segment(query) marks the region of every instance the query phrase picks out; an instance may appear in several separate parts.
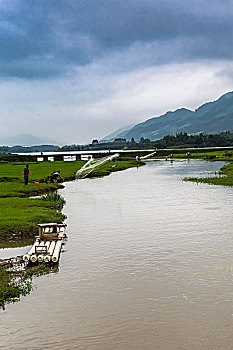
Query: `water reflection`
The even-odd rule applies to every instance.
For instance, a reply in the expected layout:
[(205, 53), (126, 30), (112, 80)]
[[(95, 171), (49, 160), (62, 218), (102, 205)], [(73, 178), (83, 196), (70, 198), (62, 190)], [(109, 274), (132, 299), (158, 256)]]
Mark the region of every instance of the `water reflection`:
[(66, 199), (65, 213), (68, 217), (68, 241), (60, 261), (60, 270), (58, 274), (42, 276), (36, 280), (37, 290), (15, 305), (9, 305), (1, 315), (0, 342), (4, 349), (91, 349), (95, 350), (124, 349), (226, 349), (232, 349), (232, 287), (233, 273), (232, 250), (233, 237), (232, 232), (232, 189), (229, 188), (182, 182), (184, 176), (197, 176), (200, 172), (205, 175), (219, 170), (222, 164), (199, 161), (177, 161), (172, 162), (149, 162), (147, 166), (113, 174), (106, 178), (79, 181), (66, 184), (66, 188), (62, 192)]

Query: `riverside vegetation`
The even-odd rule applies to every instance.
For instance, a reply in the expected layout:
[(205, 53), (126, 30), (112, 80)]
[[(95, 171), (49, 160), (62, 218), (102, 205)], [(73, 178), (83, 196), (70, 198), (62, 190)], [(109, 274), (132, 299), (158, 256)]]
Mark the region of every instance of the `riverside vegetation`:
[(203, 183), (213, 185), (229, 186), (233, 186), (233, 163), (229, 164), (227, 164), (222, 167), (219, 172), (216, 176), (210, 177), (201, 178), (193, 177), (188, 177), (184, 178), (184, 181), (190, 181), (198, 183)]
[[(22, 174), (25, 163), (11, 162), (0, 163), (0, 205), (1, 209), (0, 214), (0, 242), (4, 242), (4, 246), (9, 246), (12, 241), (19, 240), (32, 239), (37, 233), (37, 224), (43, 222), (54, 221), (60, 223), (64, 221), (65, 217), (61, 212), (62, 207), (58, 205), (59, 202), (57, 197), (47, 196), (45, 198), (28, 198), (32, 196), (40, 196), (44, 194), (53, 192), (63, 187), (61, 184), (49, 183), (45, 182), (46, 178), (55, 170), (60, 169), (62, 173), (64, 180), (68, 180), (74, 177), (76, 172), (85, 162), (69, 162), (71, 163), (60, 162), (28, 163), (32, 174), (28, 186), (24, 185)], [(35, 182), (39, 182), (39, 185), (35, 185)]]
[(29, 265), (24, 268), (20, 268), (18, 262), (18, 269), (13, 269), (7, 265), (7, 261), (6, 264), (2, 266), (0, 264), (0, 308), (5, 309), (6, 302), (7, 303), (15, 302), (19, 301), (21, 296), (25, 296), (31, 292), (33, 288), (33, 284), (32, 280), (33, 276), (38, 276), (46, 274), (52, 272), (54, 273), (58, 271), (58, 264), (48, 264), (42, 263), (38, 265), (32, 265), (34, 266)]
[(171, 159), (171, 153), (172, 155), (172, 159), (201, 159), (207, 161), (220, 161), (228, 163), (222, 167), (219, 172), (214, 175), (216, 176), (206, 177), (186, 177), (182, 180), (189, 181), (199, 183), (204, 183), (212, 185), (233, 186), (233, 148), (221, 150), (214, 148), (209, 150), (201, 149), (202, 150), (194, 149), (190, 149), (184, 153), (184, 150), (180, 149), (181, 150), (175, 149), (171, 149), (170, 152), (166, 151), (161, 151), (163, 152), (158, 151), (156, 156), (153, 158), (157, 158)]
[(202, 159), (208, 161), (223, 161), (227, 163), (221, 168), (219, 172), (214, 175), (216, 176), (206, 177), (186, 177), (182, 180), (186, 181), (190, 181), (198, 183), (203, 183), (211, 185), (229, 186), (233, 186), (233, 151), (218, 151), (214, 150), (207, 152), (202, 151), (200, 152), (190, 153), (188, 156), (187, 153), (173, 153), (173, 159)]
[(4, 267), (0, 266), (0, 308), (5, 308), (5, 303), (8, 302), (13, 302), (19, 300), (20, 296), (28, 294), (32, 289), (32, 283), (29, 279), (25, 278), (23, 278), (20, 276), (13, 276), (11, 272), (10, 272), (6, 269)]

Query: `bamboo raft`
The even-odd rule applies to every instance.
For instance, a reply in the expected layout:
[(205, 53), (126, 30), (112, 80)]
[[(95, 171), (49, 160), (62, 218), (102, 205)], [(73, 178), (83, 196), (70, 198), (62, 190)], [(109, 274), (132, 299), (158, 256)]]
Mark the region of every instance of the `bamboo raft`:
[(27, 254), (23, 256), (23, 262), (27, 262), (31, 261), (33, 263), (39, 262), (39, 263), (43, 262), (50, 263), (48, 262), (57, 263), (60, 257), (60, 254), (64, 238), (66, 238), (65, 230), (67, 225), (66, 224), (49, 223), (45, 224), (38, 224), (39, 232), (39, 236)]

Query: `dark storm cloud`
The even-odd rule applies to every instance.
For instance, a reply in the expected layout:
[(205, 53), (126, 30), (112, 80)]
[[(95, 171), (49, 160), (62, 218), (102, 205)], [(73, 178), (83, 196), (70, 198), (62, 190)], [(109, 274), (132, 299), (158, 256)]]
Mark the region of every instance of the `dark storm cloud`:
[[(39, 78), (63, 74), (70, 71), (73, 67), (88, 64), (97, 59), (104, 59), (112, 54), (124, 52), (124, 69), (133, 69), (132, 64), (139, 65), (156, 65), (164, 63), (200, 59), (224, 59), (229, 60), (233, 58), (233, 14), (231, 10), (231, 1), (225, 0), (200, 1), (188, 0), (84, 0), (36, 0), (32, 1), (16, 0), (5, 0), (0, 2), (0, 75), (11, 77)], [(133, 60), (133, 56), (138, 58)]]

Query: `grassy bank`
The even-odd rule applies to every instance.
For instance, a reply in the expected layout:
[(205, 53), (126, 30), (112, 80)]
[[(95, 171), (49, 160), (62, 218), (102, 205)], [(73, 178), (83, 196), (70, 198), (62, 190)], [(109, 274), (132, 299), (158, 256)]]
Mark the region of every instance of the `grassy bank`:
[(202, 159), (206, 160), (223, 161), (233, 161), (233, 152), (224, 150), (224, 151), (213, 150), (209, 151), (203, 151), (205, 150), (197, 151), (198, 150), (192, 151), (190, 150), (188, 155), (188, 151), (186, 152), (179, 150), (171, 150), (170, 152), (166, 151), (158, 151), (156, 157), (159, 158), (170, 158), (170, 154), (172, 154), (174, 160), (175, 159)]
[[(179, 150), (172, 150), (172, 159), (200, 159), (210, 161), (223, 161), (230, 164), (227, 164), (221, 168), (219, 173), (212, 177), (198, 178), (200, 177), (187, 177), (182, 180), (186, 181), (190, 181), (198, 183), (203, 183), (215, 185), (228, 186), (233, 186), (233, 152), (224, 150), (220, 151), (216, 150), (206, 151), (202, 150), (201, 152), (196, 151), (194, 152), (190, 151), (190, 152), (183, 153)], [(157, 157), (159, 158), (170, 159), (170, 154), (163, 155), (161, 158), (158, 153)]]
[[(61, 174), (65, 181), (75, 178), (76, 171), (85, 163), (82, 160), (75, 162), (58, 162), (28, 163), (32, 175), (29, 184), (25, 186), (23, 180), (23, 170), (26, 164), (17, 162), (0, 163), (0, 243), (5, 242), (7, 246), (14, 245), (15, 241), (32, 239), (37, 233), (37, 224), (45, 222), (56, 222), (60, 223), (64, 221), (65, 217), (61, 212), (62, 206), (57, 205), (60, 201), (59, 198), (47, 195), (46, 200), (42, 198), (28, 198), (30, 197), (53, 192), (62, 187), (62, 184), (50, 183), (46, 183), (46, 180), (53, 171), (60, 170)], [(34, 183), (39, 181), (39, 186)]]
[(30, 238), (32, 239), (37, 233), (37, 224), (45, 222), (55, 222), (62, 223), (66, 217), (61, 213), (61, 208), (58, 207), (56, 201), (50, 198), (47, 200), (43, 200), (43, 198), (29, 199), (31, 198), (19, 198), (15, 197), (13, 198), (0, 198), (0, 205), (1, 209), (0, 214), (0, 241), (12, 241), (20, 239), (21, 240)]
[[(23, 170), (25, 166), (25, 163), (16, 162), (0, 163), (0, 198), (5, 197), (22, 197), (38, 195), (52, 191), (62, 187), (61, 184), (50, 183), (46, 183), (47, 179), (53, 172), (59, 170), (61, 171), (61, 175), (64, 179), (64, 181), (68, 181), (75, 178), (76, 171), (81, 168), (85, 162), (83, 161), (77, 161), (73, 162), (34, 162), (28, 163), (30, 171), (33, 176), (29, 176), (29, 185), (25, 187), (23, 180)], [(35, 185), (35, 182), (39, 182), (39, 185)]]
[(204, 183), (214, 185), (229, 186), (233, 186), (233, 163), (229, 164), (227, 164), (223, 166), (220, 170), (219, 174), (213, 177), (200, 178), (192, 177), (188, 177), (184, 178), (184, 181), (190, 181), (198, 183)]

